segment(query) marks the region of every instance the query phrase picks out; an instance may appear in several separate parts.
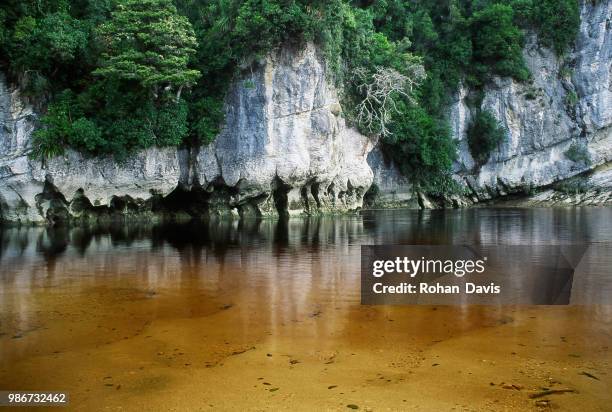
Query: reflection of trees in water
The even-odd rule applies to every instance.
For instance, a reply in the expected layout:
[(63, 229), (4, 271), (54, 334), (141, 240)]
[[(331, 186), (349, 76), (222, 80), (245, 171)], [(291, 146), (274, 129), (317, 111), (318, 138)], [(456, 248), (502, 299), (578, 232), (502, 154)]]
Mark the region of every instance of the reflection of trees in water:
[(177, 250), (186, 263), (199, 261), (204, 251), (222, 261), (229, 250), (240, 248), (247, 254), (250, 249), (269, 248), (274, 254), (311, 252), (328, 247), (350, 244), (553, 244), (575, 242), (610, 241), (612, 236), (612, 209), (463, 209), (450, 211), (427, 211), (407, 210), (385, 211), (365, 211), (359, 216), (325, 216), (286, 219), (246, 219), (240, 220), (214, 219), (181, 223), (168, 223), (118, 222), (74, 227), (36, 228), (6, 228), (0, 231), (0, 261), (10, 255), (18, 258), (29, 252), (28, 246), (35, 246), (34, 251), (50, 263), (69, 249), (82, 256), (92, 252), (92, 246), (104, 250), (120, 247), (149, 247), (153, 250), (167, 246)]
[(377, 243), (426, 245), (445, 244), (476, 244), (487, 243), (491, 237), (496, 238), (498, 234), (506, 235), (512, 232), (522, 232), (527, 228), (513, 221), (504, 222), (504, 218), (499, 218), (499, 212), (495, 210), (481, 209), (461, 209), (457, 210), (418, 210), (386, 211), (366, 214), (364, 221), (364, 227), (370, 232)]
[(223, 257), (229, 249), (245, 244), (254, 244), (263, 242), (265, 238), (264, 234), (260, 232), (261, 220), (256, 219), (239, 221), (235, 220), (215, 219), (208, 221), (157, 225), (152, 228), (151, 237), (154, 249), (166, 244), (181, 252), (199, 253), (203, 249), (207, 249), (218, 257)]
[(374, 212), (364, 212), (364, 227), (376, 243), (413, 244), (546, 244), (575, 243), (612, 240), (612, 209), (583, 208), (575, 209), (552, 208), (530, 209), (503, 208), (495, 209), (468, 208), (456, 210), (405, 210)]
[(61, 227), (59, 228), (51, 227), (43, 229), (38, 235), (36, 245), (36, 251), (46, 258), (52, 258), (65, 252), (69, 243), (69, 229)]
[(10, 241), (9, 236), (6, 231), (0, 228), (0, 263), (5, 253), (8, 248)]
[(364, 227), (375, 244), (387, 243), (390, 244), (434, 244), (439, 243), (444, 244), (449, 242), (448, 234), (455, 232), (455, 224), (453, 220), (448, 218), (448, 212), (435, 210), (397, 210), (393, 211), (371, 212), (364, 212)]

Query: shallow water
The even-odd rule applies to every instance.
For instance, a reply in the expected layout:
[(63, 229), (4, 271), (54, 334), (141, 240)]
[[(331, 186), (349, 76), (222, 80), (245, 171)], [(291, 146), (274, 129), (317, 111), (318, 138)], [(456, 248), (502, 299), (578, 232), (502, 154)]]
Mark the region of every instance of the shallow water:
[[(612, 243), (612, 209), (474, 209), (440, 212), (399, 211), (367, 212), (360, 216), (296, 219), (283, 223), (270, 220), (177, 225), (118, 225), (94, 228), (50, 229), (7, 229), (0, 232), (0, 390), (49, 390), (70, 392), (70, 410), (349, 410), (346, 405), (356, 405), (361, 410), (543, 410), (537, 400), (549, 400), (549, 407), (565, 410), (612, 410), (612, 360), (612, 305), (515, 307), (505, 306), (360, 306), (360, 244), (521, 244)], [(528, 396), (545, 388), (576, 390), (535, 399)]]

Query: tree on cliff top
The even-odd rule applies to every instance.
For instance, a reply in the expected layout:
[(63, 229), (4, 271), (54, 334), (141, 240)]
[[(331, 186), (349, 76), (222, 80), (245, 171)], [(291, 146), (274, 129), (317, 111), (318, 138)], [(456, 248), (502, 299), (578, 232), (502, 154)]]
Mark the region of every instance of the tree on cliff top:
[(110, 20), (100, 27), (99, 36), (105, 50), (103, 54), (103, 66), (93, 73), (106, 79), (136, 82), (144, 88), (151, 91), (156, 99), (161, 97), (160, 91), (175, 93), (178, 103), (183, 88), (194, 84), (201, 73), (188, 67), (190, 58), (195, 54), (197, 43), (193, 29), (187, 18), (178, 14), (177, 10), (171, 0), (120, 0)]

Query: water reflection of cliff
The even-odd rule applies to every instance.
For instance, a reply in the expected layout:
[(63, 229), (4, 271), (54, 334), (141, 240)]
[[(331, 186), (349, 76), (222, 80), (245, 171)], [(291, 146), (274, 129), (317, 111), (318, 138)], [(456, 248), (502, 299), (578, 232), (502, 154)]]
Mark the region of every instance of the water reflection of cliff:
[(67, 252), (83, 256), (88, 253), (105, 249), (133, 247), (157, 249), (168, 245), (181, 253), (196, 254), (205, 249), (221, 259), (228, 250), (235, 248), (267, 248), (280, 252), (297, 248), (316, 249), (330, 245), (377, 244), (550, 244), (605, 242), (612, 240), (612, 209), (467, 209), (450, 211), (404, 211), (366, 212), (359, 216), (317, 217), (285, 220), (213, 220), (206, 222), (151, 224), (118, 223), (67, 228), (13, 228), (0, 230), (0, 261), (38, 255), (50, 261)]
[[(612, 238), (612, 209), (568, 209), (510, 210), (471, 209), (454, 211), (400, 211), (370, 212), (357, 216), (321, 217), (280, 221), (268, 220), (219, 221), (143, 225), (121, 224), (67, 228), (13, 228), (0, 231), (0, 313), (16, 313), (24, 325), (33, 307), (31, 296), (41, 290), (71, 298), (103, 295), (115, 304), (123, 304), (133, 299), (146, 299), (159, 293), (168, 299), (178, 296), (183, 304), (173, 310), (191, 314), (203, 302), (227, 303), (228, 297), (246, 300), (247, 307), (259, 310), (266, 306), (269, 318), (291, 323), (299, 314), (317, 313), (326, 301), (333, 308), (359, 304), (360, 245), (444, 244), (481, 245), (532, 245), (535, 254), (543, 258), (547, 245), (581, 243), (611, 244)], [(571, 284), (571, 303), (589, 304), (606, 301), (612, 292), (609, 287), (609, 269), (612, 265), (612, 256), (605, 247), (592, 251), (591, 266), (580, 268), (588, 274)], [(514, 287), (524, 290), (518, 275)], [(326, 333), (339, 325), (328, 324), (325, 328)], [(245, 325), (251, 321), (245, 310)]]

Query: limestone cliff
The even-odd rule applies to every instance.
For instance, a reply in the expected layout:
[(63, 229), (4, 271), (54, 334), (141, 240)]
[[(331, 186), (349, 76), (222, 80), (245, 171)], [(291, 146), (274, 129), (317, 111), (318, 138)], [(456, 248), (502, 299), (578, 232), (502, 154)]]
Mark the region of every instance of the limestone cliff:
[[(480, 168), (476, 167), (467, 147), (466, 129), (472, 114), (466, 103), (467, 91), (463, 89), (459, 91), (451, 112), (452, 127), (459, 144), (459, 158), (456, 168), (457, 176), (471, 188), (477, 200), (484, 200), (516, 192), (527, 192), (575, 176), (612, 160), (612, 29), (612, 2), (605, 1), (594, 3), (586, 0), (581, 7), (581, 25), (574, 52), (561, 60), (550, 50), (540, 46), (535, 35), (528, 36), (524, 53), (524, 58), (533, 76), (532, 84), (521, 84), (509, 79), (498, 78), (486, 89), (481, 108), (492, 112), (508, 132), (508, 137), (492, 155), (488, 162)], [(574, 161), (567, 153), (572, 145), (588, 152), (589, 161)]]
[(64, 156), (42, 161), (29, 159), (32, 132), (37, 125), (37, 117), (31, 106), (24, 103), (16, 89), (9, 88), (4, 77), (0, 77), (0, 216), (8, 222), (42, 222), (51, 217), (49, 213), (75, 213), (71, 208), (73, 198), (82, 206), (84, 195), (92, 207), (103, 207), (128, 197), (135, 202), (142, 202), (155, 194), (167, 194), (178, 185), (180, 174), (179, 156), (176, 149), (151, 149), (137, 153), (126, 162), (117, 162), (111, 158), (89, 158), (69, 149)]
[(314, 46), (310, 44), (305, 49), (298, 51), (283, 49), (269, 57), (265, 65), (233, 85), (228, 95), (225, 126), (213, 144), (201, 148), (195, 160), (193, 182), (209, 188), (219, 183), (234, 188), (236, 192), (229, 201), (230, 207), (253, 209), (266, 213), (274, 213), (274, 209), (282, 209), (291, 214), (332, 210), (344, 211), (361, 208), (364, 194), (372, 183), (372, 173), (365, 159), (373, 146), (369, 139), (346, 126), (336, 91), (328, 79), (322, 57), (318, 55)]
[[(454, 167), (455, 178), (469, 190), (468, 203), (488, 200), (515, 193), (528, 194), (536, 189), (550, 186), (560, 181), (591, 171), (597, 176), (584, 176), (583, 196), (574, 198), (573, 203), (601, 204), (612, 201), (605, 175), (598, 166), (612, 161), (612, 1), (583, 1), (581, 5), (581, 26), (573, 51), (563, 58), (558, 58), (553, 51), (541, 46), (534, 34), (528, 35), (523, 53), (525, 61), (533, 76), (533, 83), (520, 83), (508, 78), (495, 78), (484, 90), (484, 97), (479, 108), (492, 112), (507, 132), (507, 139), (494, 151), (486, 164), (479, 166), (475, 164), (467, 145), (467, 130), (476, 109), (467, 105), (472, 91), (463, 87), (459, 89), (448, 112), (453, 135), (458, 145), (458, 159)], [(394, 165), (381, 162), (381, 157), (373, 152), (369, 160), (376, 176), (375, 183), (382, 188), (384, 196), (389, 197), (399, 190), (409, 193), (407, 181), (390, 189), (384, 176), (393, 175)], [(590, 161), (574, 161), (566, 153), (572, 145), (587, 153)], [(568, 199), (562, 192), (546, 198)], [(404, 196), (404, 203), (409, 204), (414, 199)]]
[[(379, 147), (345, 123), (337, 92), (315, 47), (310, 44), (298, 51), (283, 47), (237, 78), (227, 94), (225, 123), (219, 135), (211, 145), (188, 149), (154, 148), (136, 153), (124, 163), (111, 158), (90, 158), (70, 150), (60, 157), (43, 161), (30, 159), (31, 135), (38, 125), (36, 113), (0, 74), (0, 218), (12, 222), (43, 222), (90, 216), (186, 212), (200, 215), (238, 214), (243, 215), (314, 214), (330, 211), (347, 211), (362, 208), (367, 193), (366, 205), (381, 206), (435, 207), (423, 194), (414, 194), (410, 181), (385, 159)], [(529, 204), (611, 204), (612, 116), (612, 1), (581, 2), (581, 27), (572, 52), (561, 58), (539, 44), (536, 35), (528, 35), (523, 55), (534, 79), (529, 83), (519, 83), (509, 78), (496, 78), (485, 88), (481, 108), (469, 107), (470, 90), (460, 87), (449, 110), (449, 120), (460, 151), (454, 169), (456, 180), (468, 189), (467, 197), (451, 199), (445, 205), (460, 206), (516, 194), (535, 194)], [(476, 166), (468, 149), (466, 131), (476, 109), (492, 111), (509, 136), (493, 153), (485, 165)], [(573, 146), (588, 154), (588, 161), (573, 159), (566, 152)]]
[(30, 159), (31, 135), (37, 125), (37, 115), (20, 97), (16, 88), (9, 87), (5, 78), (0, 76), (0, 217), (9, 222), (40, 222), (92, 215), (141, 214), (164, 209), (164, 200), (182, 199), (176, 192), (196, 192), (195, 214), (293, 214), (351, 210), (361, 208), (364, 194), (372, 183), (372, 172), (365, 159), (372, 148), (370, 140), (346, 126), (335, 89), (328, 78), (322, 58), (311, 44), (301, 50), (281, 49), (232, 85), (227, 97), (225, 126), (213, 144), (193, 149), (153, 148), (136, 153), (123, 163), (111, 158), (90, 158), (69, 149), (63, 156), (43, 161)]

